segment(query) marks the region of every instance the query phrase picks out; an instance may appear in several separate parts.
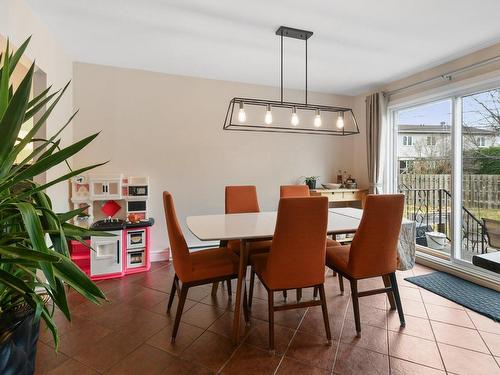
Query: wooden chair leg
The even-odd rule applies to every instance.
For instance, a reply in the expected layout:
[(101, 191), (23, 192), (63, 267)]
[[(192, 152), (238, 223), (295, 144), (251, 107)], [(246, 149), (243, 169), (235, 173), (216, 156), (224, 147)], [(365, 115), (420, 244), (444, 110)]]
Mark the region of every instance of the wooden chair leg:
[(318, 287), (322, 306), (321, 304), (322, 309), (325, 328), (326, 334), (329, 342), (330, 344), (332, 340), (330, 326), (329, 322), (327, 306), (325, 293), (323, 284), (322, 284)]
[(297, 289), (296, 290), (296, 299), (298, 303), (301, 300), (302, 296), (302, 290), (303, 289), (299, 288)]
[(357, 286), (357, 280), (351, 278), (350, 283), (351, 287), (352, 301), (354, 314), (357, 337), (360, 337), (361, 335), (360, 312), (359, 309), (359, 300)]
[(219, 284), (219, 282), (214, 282), (213, 284), (212, 282), (212, 287), (211, 296), (214, 297), (216, 296)]
[(243, 308), (244, 318), (246, 323), (249, 323), (250, 320), (248, 303), (246, 286), (246, 282), (243, 286)]
[(313, 289), (313, 298), (317, 298), (318, 294), (318, 287), (315, 286)]
[(177, 275), (175, 275), (172, 284), (171, 290), (167, 307), (167, 312), (170, 312), (173, 302), (176, 290), (176, 282), (178, 279)]
[[(394, 297), (393, 293), (387, 293), (387, 295), (389, 302), (391, 310), (395, 310), (396, 308), (395, 300)], [(385, 287), (391, 287), (390, 275), (383, 275), (382, 277), (384, 284)]]
[(397, 282), (396, 274), (392, 272), (389, 276), (393, 294), (397, 308), (398, 314), (399, 314), (400, 322), (401, 326), (405, 327), (405, 320), (402, 306), (398, 287)]
[(227, 285), (228, 296), (231, 300), (232, 294), (232, 290), (231, 279), (229, 279), (226, 281)]
[(287, 290), (283, 290), (283, 297), (286, 302), (287, 299)]
[(270, 290), (268, 290), (268, 309), (269, 331), (269, 349), (274, 352), (274, 291)]
[(338, 275), (339, 285), (341, 293), (341, 295), (344, 295), (344, 287), (343, 278), (339, 273)]
[(248, 304), (248, 309), (251, 310), (252, 303), (253, 299), (253, 295), (255, 279), (255, 272), (253, 269), (251, 270), (249, 287)]
[(183, 309), (187, 295), (189, 287), (188, 286), (182, 285), (176, 314), (175, 319), (174, 325), (172, 333), (171, 342), (174, 343), (176, 337), (180, 322)]

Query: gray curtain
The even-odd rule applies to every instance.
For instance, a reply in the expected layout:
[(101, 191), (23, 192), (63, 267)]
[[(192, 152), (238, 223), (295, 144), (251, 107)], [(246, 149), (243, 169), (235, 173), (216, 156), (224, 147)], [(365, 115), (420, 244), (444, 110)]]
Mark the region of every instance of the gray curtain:
[(382, 192), (381, 179), (382, 172), (381, 147), (382, 124), (381, 101), (379, 93), (374, 93), (366, 97), (366, 129), (368, 174), (369, 182), (369, 194), (376, 194)]

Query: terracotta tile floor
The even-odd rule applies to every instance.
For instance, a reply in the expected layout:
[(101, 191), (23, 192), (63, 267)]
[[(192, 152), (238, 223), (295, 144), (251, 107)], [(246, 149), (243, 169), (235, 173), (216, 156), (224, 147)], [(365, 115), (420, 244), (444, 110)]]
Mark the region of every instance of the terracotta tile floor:
[[(166, 314), (166, 305), (173, 276), (173, 264), (166, 262), (154, 263), (151, 272), (98, 283), (111, 302), (99, 307), (88, 302), (72, 291), (69, 299), (73, 314), (72, 323), (67, 323), (60, 313), (55, 316), (60, 328), (61, 340), (59, 353), (55, 355), (51, 335), (42, 328), (38, 349), (36, 374), (212, 374), (216, 373), (229, 374), (422, 374), (500, 374), (500, 324), (404, 281), (404, 277), (433, 271), (418, 264), (413, 270), (398, 274), (407, 324), (405, 328), (400, 328), (397, 313), (390, 310), (385, 296), (379, 295), (361, 298), (362, 337), (356, 339), (349, 292), (340, 296), (337, 279), (327, 272), (326, 291), (331, 326), (334, 339), (331, 346), (327, 345), (320, 307), (293, 311), (276, 312), (276, 353), (267, 351), (267, 309), (266, 292), (260, 284), (256, 284), (251, 324), (246, 326), (242, 322), (243, 341), (235, 348), (230, 339), (234, 298), (228, 299), (226, 287), (219, 289), (216, 297), (212, 299), (210, 285), (190, 289), (176, 343), (172, 346), (170, 338), (174, 317)], [(383, 286), (382, 280), (364, 280), (359, 289)], [(295, 292), (289, 291), (289, 300), (295, 300)], [(304, 291), (304, 298), (311, 297), (310, 291)], [(274, 298), (282, 300), (281, 293)]]

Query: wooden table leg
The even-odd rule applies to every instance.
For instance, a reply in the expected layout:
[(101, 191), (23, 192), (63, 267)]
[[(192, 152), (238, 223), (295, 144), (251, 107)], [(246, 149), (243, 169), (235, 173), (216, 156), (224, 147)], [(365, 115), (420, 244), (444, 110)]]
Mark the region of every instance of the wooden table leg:
[(240, 258), (238, 276), (237, 285), (235, 306), (233, 324), (233, 344), (236, 345), (238, 344), (240, 336), (240, 320), (242, 304), (242, 293), (246, 276), (247, 260), (247, 240), (241, 240), (240, 254)]
[[(393, 293), (387, 293), (387, 294), (391, 308), (391, 310), (392, 310), (396, 309), (396, 305)], [(386, 275), (382, 276), (385, 288), (390, 287), (391, 287), (391, 283), (390, 280), (389, 275)]]

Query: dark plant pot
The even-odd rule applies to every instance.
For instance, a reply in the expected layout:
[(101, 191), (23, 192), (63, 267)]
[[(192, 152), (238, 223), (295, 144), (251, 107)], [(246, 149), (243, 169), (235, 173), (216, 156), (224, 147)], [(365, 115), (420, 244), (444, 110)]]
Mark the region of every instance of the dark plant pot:
[(312, 189), (316, 189), (316, 180), (308, 180), (304, 182), (306, 183), (306, 184), (312, 191)]
[(39, 337), (39, 322), (34, 323), (34, 314), (30, 313), (13, 329), (10, 335), (0, 346), (0, 374), (5, 375), (33, 375), (35, 368), (35, 361), (38, 337)]

